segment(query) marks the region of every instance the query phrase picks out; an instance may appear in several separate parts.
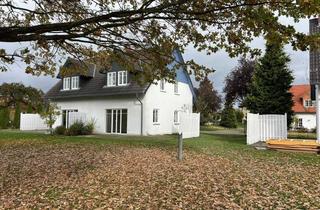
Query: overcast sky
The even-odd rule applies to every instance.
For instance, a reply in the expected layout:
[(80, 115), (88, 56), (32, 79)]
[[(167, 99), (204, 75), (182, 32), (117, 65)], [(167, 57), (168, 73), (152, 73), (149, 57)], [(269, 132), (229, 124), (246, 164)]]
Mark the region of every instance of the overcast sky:
[[(224, 84), (224, 79), (227, 74), (237, 65), (238, 58), (230, 58), (225, 52), (221, 51), (213, 55), (208, 56), (205, 52), (198, 52), (191, 47), (189, 47), (185, 50), (184, 59), (186, 60), (193, 59), (200, 64), (207, 66), (207, 67), (216, 69), (216, 72), (210, 75), (210, 78), (213, 82), (216, 89), (220, 92), (222, 91)], [(24, 72), (24, 65), (21, 63), (17, 63), (11, 66), (11, 70), (7, 72), (0, 72), (0, 85), (4, 82), (10, 83), (11, 82), (21, 82), (26, 85), (30, 85), (34, 87), (42, 89), (45, 92), (49, 90), (57, 81), (57, 79), (50, 76), (42, 76), (38, 77), (29, 75)], [(308, 52), (293, 51), (290, 46), (286, 46), (285, 50), (291, 58), (290, 68), (292, 69), (294, 73), (295, 79), (294, 83), (297, 84), (308, 83), (308, 71), (309, 65)], [(282, 22), (289, 24), (294, 25), (297, 30), (301, 32), (308, 33), (309, 27), (307, 19), (302, 20), (298, 23), (294, 23), (288, 19), (283, 18)], [(6, 50), (11, 51), (19, 47), (19, 44), (0, 43), (1, 44), (1, 48), (5, 48)], [(263, 39), (256, 39), (252, 44), (253, 47), (264, 49), (265, 44)]]

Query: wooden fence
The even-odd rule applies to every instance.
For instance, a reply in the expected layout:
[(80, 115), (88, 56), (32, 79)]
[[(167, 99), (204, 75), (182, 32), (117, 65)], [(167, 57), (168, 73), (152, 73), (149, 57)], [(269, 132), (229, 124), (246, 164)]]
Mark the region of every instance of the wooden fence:
[(287, 137), (287, 114), (281, 115), (272, 114), (268, 115), (263, 115), (248, 113), (247, 116), (247, 144), (253, 144), (260, 141), (265, 141), (271, 139), (286, 139)]

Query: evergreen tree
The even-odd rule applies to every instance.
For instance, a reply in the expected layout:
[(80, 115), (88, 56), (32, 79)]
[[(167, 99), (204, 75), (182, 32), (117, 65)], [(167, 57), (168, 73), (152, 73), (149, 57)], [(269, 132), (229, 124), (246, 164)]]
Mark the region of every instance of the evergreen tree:
[(9, 127), (9, 112), (8, 108), (2, 108), (4, 109), (0, 109), (0, 127), (1, 129), (5, 129)]
[(27, 113), (33, 113), (33, 108), (31, 104), (32, 103), (29, 103), (27, 109)]
[(221, 114), (221, 118), (220, 125), (224, 127), (231, 128), (236, 128), (237, 126), (237, 119), (235, 111), (231, 105), (226, 105)]
[(19, 128), (20, 126), (20, 115), (21, 113), (20, 104), (17, 104), (15, 110), (13, 125), (14, 128)]
[(250, 90), (250, 93), (247, 97), (245, 102), (247, 107), (252, 113), (267, 114), (282, 114), (287, 113), (288, 121), (288, 125), (290, 125), (292, 120), (292, 108), (293, 104), (292, 95), (289, 90), (293, 81), (292, 71), (288, 68), (288, 64), (290, 60), (283, 50), (283, 46), (275, 44), (267, 44), (266, 48), (266, 52), (264, 56), (260, 59), (256, 69), (254, 73), (253, 79)]

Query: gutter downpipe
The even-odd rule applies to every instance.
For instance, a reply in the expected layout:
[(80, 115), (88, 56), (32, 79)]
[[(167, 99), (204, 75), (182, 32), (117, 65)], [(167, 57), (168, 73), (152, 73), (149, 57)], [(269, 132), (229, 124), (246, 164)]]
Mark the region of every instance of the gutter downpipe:
[(138, 96), (138, 93), (136, 93), (136, 98), (139, 102), (141, 107), (141, 120), (140, 131), (140, 135), (143, 136), (143, 104), (141, 100)]

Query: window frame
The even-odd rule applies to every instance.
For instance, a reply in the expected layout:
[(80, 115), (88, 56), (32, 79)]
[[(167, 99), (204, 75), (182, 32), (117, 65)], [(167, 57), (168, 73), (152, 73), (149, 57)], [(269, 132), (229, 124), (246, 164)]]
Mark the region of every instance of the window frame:
[(79, 76), (75, 76), (71, 77), (71, 85), (70, 83), (71, 90), (75, 90), (79, 89), (79, 86), (80, 80)]
[(161, 92), (165, 92), (165, 80), (163, 79), (161, 80), (160, 81), (160, 85), (159, 83), (160, 89)]
[(128, 75), (127, 71), (118, 71), (118, 86), (124, 86), (128, 85)]
[(117, 76), (116, 72), (108, 72), (107, 75), (107, 87), (115, 87), (117, 84), (117, 80), (116, 76)]
[(69, 77), (64, 77), (63, 80), (63, 86), (62, 90), (70, 90), (71, 88), (71, 78)]
[(153, 119), (153, 124), (156, 125), (160, 124), (159, 121), (159, 109), (155, 108), (157, 109), (153, 109), (153, 116), (152, 121)]
[(178, 81), (175, 81), (174, 86), (174, 94), (179, 95), (179, 85)]
[(298, 128), (303, 128), (303, 119), (302, 118), (298, 118)]
[(173, 119), (174, 123), (175, 124), (180, 124), (180, 114), (178, 110), (175, 110), (174, 113), (174, 121)]

